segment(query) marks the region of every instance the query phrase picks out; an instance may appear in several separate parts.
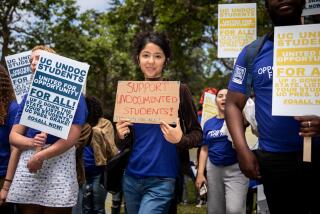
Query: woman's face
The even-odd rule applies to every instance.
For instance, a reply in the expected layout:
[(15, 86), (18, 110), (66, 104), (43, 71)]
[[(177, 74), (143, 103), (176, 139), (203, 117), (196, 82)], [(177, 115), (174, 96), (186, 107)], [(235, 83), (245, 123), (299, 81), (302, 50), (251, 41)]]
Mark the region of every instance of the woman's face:
[(30, 64), (32, 73), (34, 73), (36, 69), (36, 67), (38, 63), (40, 55), (40, 51), (42, 50), (38, 49), (36, 50), (31, 53)]
[(226, 97), (228, 91), (227, 89), (224, 89), (220, 90), (216, 96), (216, 102), (219, 112), (224, 112), (225, 109)]
[(141, 51), (139, 55), (139, 61), (140, 69), (141, 69), (143, 73), (145, 78), (157, 78), (162, 76), (162, 72), (166, 60), (165, 55), (162, 49), (157, 45), (153, 43), (147, 43), (143, 49)]

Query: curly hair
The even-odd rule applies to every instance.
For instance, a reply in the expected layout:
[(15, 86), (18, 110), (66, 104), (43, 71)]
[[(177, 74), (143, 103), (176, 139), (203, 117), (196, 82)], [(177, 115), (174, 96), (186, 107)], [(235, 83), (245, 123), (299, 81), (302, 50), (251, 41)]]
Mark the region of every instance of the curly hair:
[(103, 117), (103, 112), (101, 103), (99, 99), (93, 96), (86, 96), (85, 98), (88, 110), (87, 124), (88, 122), (92, 128), (93, 127), (94, 127), (98, 122), (101, 117)]
[(56, 53), (53, 49), (47, 46), (43, 45), (38, 45), (34, 47), (33, 46), (32, 52), (34, 52), (36, 50), (42, 50), (52, 53)]
[(12, 101), (15, 100), (15, 97), (13, 89), (10, 78), (7, 71), (4, 66), (0, 65), (0, 125), (6, 124), (5, 123), (6, 119), (8, 112), (7, 114), (8, 108), (9, 106)]
[(162, 32), (161, 33), (155, 32), (143, 32), (138, 34), (137, 34), (133, 42), (133, 50), (132, 54), (133, 60), (138, 66), (139, 62), (139, 57), (140, 53), (145, 46), (149, 43), (153, 43), (160, 47), (164, 53), (165, 54), (166, 62), (166, 64), (171, 57), (171, 53), (170, 42), (168, 38), (166, 33)]

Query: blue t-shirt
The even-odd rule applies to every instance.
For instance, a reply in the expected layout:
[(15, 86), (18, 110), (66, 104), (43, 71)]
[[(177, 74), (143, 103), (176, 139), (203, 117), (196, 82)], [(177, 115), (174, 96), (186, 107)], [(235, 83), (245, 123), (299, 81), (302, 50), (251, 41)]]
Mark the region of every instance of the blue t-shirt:
[(89, 178), (100, 174), (103, 172), (104, 168), (103, 166), (96, 166), (95, 161), (94, 153), (93, 149), (91, 145), (88, 145), (84, 147), (83, 154), (83, 158), (85, 170), (85, 174), (86, 178)]
[(5, 176), (6, 174), (8, 164), (10, 156), (10, 152), (9, 135), (14, 122), (15, 117), (19, 106), (15, 101), (12, 101), (9, 106), (6, 121), (4, 125), (0, 125), (0, 176)]
[(205, 122), (203, 130), (203, 145), (207, 145), (208, 147), (208, 157), (212, 164), (219, 166), (228, 166), (233, 164), (237, 162), (236, 151), (232, 148), (232, 144), (228, 139), (227, 135), (220, 131), (223, 125), (225, 119), (221, 119), (214, 117)]
[[(255, 95), (255, 109), (259, 135), (259, 146), (261, 150), (273, 152), (290, 152), (301, 151), (303, 147), (303, 138), (299, 136), (300, 123), (292, 117), (284, 116), (272, 116), (271, 112), (272, 110), (272, 78), (273, 72), (272, 68), (273, 64), (273, 41), (267, 40), (256, 58), (254, 62), (252, 71), (253, 79), (253, 88)], [(229, 90), (246, 94), (246, 85), (247, 75), (245, 65), (246, 46), (240, 54), (234, 67), (233, 73), (229, 83)], [(313, 141), (320, 144), (320, 138), (314, 138)]]
[(158, 177), (170, 177), (174, 178), (178, 176), (179, 162), (176, 145), (170, 143), (166, 141), (160, 128), (160, 125), (156, 124), (134, 124), (133, 127), (135, 136), (135, 140), (132, 151), (126, 171), (126, 174), (136, 177), (149, 177), (153, 176)]
[[(88, 112), (85, 100), (83, 95), (81, 95), (79, 101), (77, 108), (72, 124), (82, 125), (85, 124), (87, 116), (88, 116)], [(20, 120), (23, 110), (26, 100), (27, 96), (24, 96), (24, 97), (19, 107), (19, 109), (17, 115), (15, 119), (14, 124), (19, 124)], [(26, 137), (32, 138), (37, 134), (41, 132), (39, 131), (31, 128), (27, 128), (27, 130), (25, 134)], [(49, 134), (47, 136), (47, 144), (53, 144), (58, 140), (61, 139), (57, 137)]]

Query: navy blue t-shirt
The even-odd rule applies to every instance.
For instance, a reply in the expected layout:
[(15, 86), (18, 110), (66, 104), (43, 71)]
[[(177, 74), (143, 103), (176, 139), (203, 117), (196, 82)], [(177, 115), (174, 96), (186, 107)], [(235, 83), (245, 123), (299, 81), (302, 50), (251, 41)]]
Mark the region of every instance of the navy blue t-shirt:
[(0, 125), (0, 176), (5, 176), (6, 174), (8, 164), (10, 156), (10, 152), (9, 135), (14, 122), (15, 117), (18, 110), (19, 105), (14, 101), (12, 101), (9, 106), (6, 121), (4, 125)]
[[(273, 41), (267, 40), (256, 58), (254, 62), (252, 71), (253, 79), (253, 88), (255, 95), (255, 106), (256, 118), (258, 126), (259, 140), (259, 148), (262, 150), (272, 152), (290, 152), (301, 151), (303, 147), (303, 138), (299, 136), (300, 123), (292, 117), (284, 116), (272, 116), (271, 112), (272, 110), (272, 86), (273, 78), (272, 80), (273, 70), (272, 68), (273, 64), (273, 50), (274, 46)], [(247, 49), (245, 47), (240, 54), (236, 62), (232, 76), (230, 80), (228, 89), (231, 91), (247, 94), (246, 87), (247, 74), (245, 64), (245, 56)], [(313, 138), (313, 142), (320, 143), (320, 138)]]
[(135, 141), (126, 171), (126, 174), (136, 177), (149, 177), (153, 176), (158, 177), (170, 177), (174, 178), (178, 176), (179, 163), (176, 145), (170, 143), (166, 141), (160, 128), (160, 125), (156, 124), (135, 124), (133, 125), (135, 136)]
[(104, 168), (103, 166), (96, 166), (95, 161), (94, 152), (92, 147), (89, 143), (89, 145), (85, 146), (83, 150), (83, 158), (85, 170), (85, 174), (86, 178), (89, 178), (94, 176), (99, 175), (103, 172)]
[(208, 157), (212, 164), (219, 166), (228, 166), (233, 164), (237, 162), (236, 151), (232, 148), (232, 144), (228, 139), (227, 135), (224, 133), (220, 131), (223, 125), (224, 121), (224, 119), (220, 119), (216, 117), (213, 117), (205, 122), (203, 130), (203, 145), (207, 145), (208, 147)]
[[(72, 124), (82, 125), (85, 124), (88, 113), (87, 106), (83, 95), (81, 95), (79, 101), (77, 108)], [(20, 120), (26, 100), (27, 96), (24, 96), (24, 97), (19, 107), (19, 109), (17, 115), (15, 119), (14, 124), (19, 124)], [(39, 131), (31, 128), (27, 128), (27, 131), (25, 135), (27, 137), (32, 138), (37, 134), (41, 132)], [(57, 137), (49, 134), (47, 136), (47, 144), (53, 144), (58, 140), (61, 139)]]

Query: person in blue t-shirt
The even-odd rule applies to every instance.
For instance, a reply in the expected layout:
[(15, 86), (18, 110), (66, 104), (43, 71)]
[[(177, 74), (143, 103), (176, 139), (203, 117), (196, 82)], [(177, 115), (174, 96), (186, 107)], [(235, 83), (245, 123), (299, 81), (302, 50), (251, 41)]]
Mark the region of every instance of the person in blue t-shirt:
[[(273, 40), (273, 33), (271, 33), (268, 40), (264, 44), (254, 61), (252, 72), (253, 81), (252, 85), (255, 95), (255, 101), (256, 105), (255, 109), (258, 128), (259, 140), (259, 148), (254, 155), (247, 146), (244, 134), (242, 118), (241, 112), (246, 102), (248, 92), (246, 87), (246, 83), (248, 76), (246, 72), (245, 55), (248, 47), (244, 48), (240, 54), (234, 67), (234, 71), (229, 83), (229, 90), (227, 98), (226, 111), (226, 121), (237, 151), (240, 167), (243, 173), (248, 177), (254, 179), (261, 179), (269, 208), (271, 213), (320, 213), (320, 209), (318, 205), (318, 198), (313, 196), (320, 192), (320, 177), (319, 173), (320, 165), (320, 117), (316, 116), (301, 116), (297, 117), (279, 116), (272, 116), (272, 73), (274, 45)], [(305, 4), (305, 0), (293, 0), (289, 1), (273, 0), (266, 0), (266, 8), (275, 26), (301, 25), (301, 14)], [(302, 161), (303, 141), (304, 136), (312, 136), (312, 163), (307, 163)]]
[[(198, 173), (197, 172), (196, 185), (199, 190), (207, 182), (208, 195), (207, 204), (208, 213), (220, 214), (229, 213), (237, 213), (242, 214), (246, 213), (246, 197), (249, 181), (240, 170), (237, 159), (236, 152), (232, 147), (232, 142), (229, 141), (227, 135), (222, 129), (224, 122), (224, 116), (226, 96), (228, 91), (227, 89), (219, 89), (216, 95), (216, 103), (218, 111), (218, 115), (206, 121), (203, 128), (203, 144), (200, 151)], [(207, 171), (207, 180), (205, 177), (204, 171), (206, 167)], [(207, 160), (209, 156), (209, 161)]]
[(9, 160), (11, 152), (14, 155), (18, 150), (14, 148), (10, 149), (9, 139), (9, 135), (18, 109), (18, 105), (15, 100), (15, 97), (12, 85), (11, 86), (11, 81), (7, 72), (5, 68), (0, 64), (0, 185), (1, 189), (0, 196), (0, 212), (9, 214), (14, 213), (14, 208), (12, 204), (4, 204), (12, 179), (9, 175), (6, 177), (8, 165), (10, 164)]
[[(201, 141), (202, 132), (199, 124), (197, 120), (196, 109), (192, 99), (191, 94), (186, 85), (180, 84), (180, 93), (179, 116), (177, 119), (176, 126), (173, 127), (163, 121), (161, 124), (134, 124), (126, 120), (122, 120), (116, 124), (117, 136), (122, 141), (129, 141), (133, 143), (131, 154), (123, 179), (123, 190), (128, 214), (145, 213), (167, 213), (171, 202), (174, 198), (175, 186), (175, 182), (180, 170), (178, 152), (188, 151), (188, 148), (196, 147)], [(168, 37), (163, 33), (144, 32), (137, 35), (134, 42), (134, 51), (133, 58), (142, 71), (146, 81), (161, 81), (163, 70), (169, 61), (171, 54)], [(184, 127), (185, 132), (183, 132), (181, 127)]]

